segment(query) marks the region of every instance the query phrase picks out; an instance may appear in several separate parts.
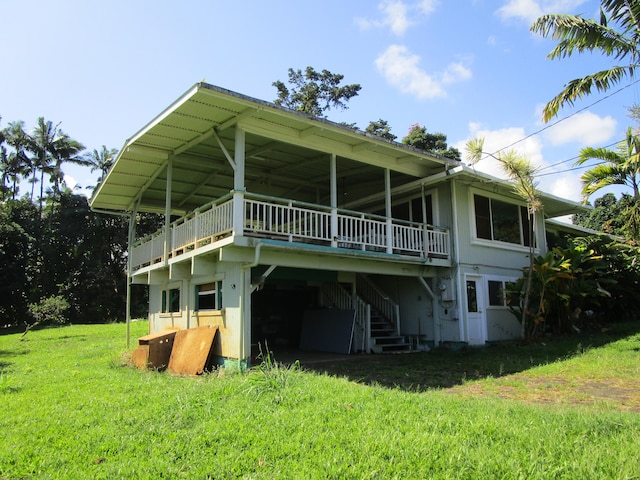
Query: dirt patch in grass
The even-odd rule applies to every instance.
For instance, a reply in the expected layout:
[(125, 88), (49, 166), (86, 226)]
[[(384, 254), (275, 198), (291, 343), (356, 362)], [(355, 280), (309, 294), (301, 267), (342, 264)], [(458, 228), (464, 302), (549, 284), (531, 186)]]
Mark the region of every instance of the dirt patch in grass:
[(531, 377), (520, 374), (505, 377), (488, 382), (472, 382), (447, 389), (447, 393), (455, 395), (479, 397), (492, 397), (534, 403), (590, 406), (616, 409), (636, 412), (640, 413), (640, 384), (623, 383), (616, 379), (609, 379), (587, 380), (573, 379), (569, 381), (559, 376)]

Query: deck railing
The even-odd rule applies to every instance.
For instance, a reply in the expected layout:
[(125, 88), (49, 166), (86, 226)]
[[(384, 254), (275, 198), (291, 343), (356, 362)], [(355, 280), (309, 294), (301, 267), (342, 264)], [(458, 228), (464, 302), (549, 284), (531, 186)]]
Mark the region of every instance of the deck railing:
[[(216, 200), (181, 218), (170, 225), (169, 244), (167, 250), (171, 258), (203, 247), (232, 234), (280, 239), (290, 242), (318, 244), (339, 248), (356, 249), (363, 251), (395, 253), (426, 258), (431, 256), (449, 258), (449, 236), (447, 230), (429, 225), (395, 219), (388, 221), (385, 217), (359, 212), (253, 194), (244, 194), (244, 220), (242, 232), (233, 232), (233, 197), (229, 195)], [(164, 261), (165, 247), (164, 229), (136, 242), (131, 251), (131, 267), (133, 271), (148, 265)], [(391, 231), (391, 239), (386, 238)]]

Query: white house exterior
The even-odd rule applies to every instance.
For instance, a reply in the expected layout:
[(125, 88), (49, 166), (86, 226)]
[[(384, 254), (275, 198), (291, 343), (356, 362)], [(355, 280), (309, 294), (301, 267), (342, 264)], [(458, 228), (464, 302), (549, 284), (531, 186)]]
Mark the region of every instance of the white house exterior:
[[(91, 204), (95, 210), (130, 214), (129, 282), (149, 286), (150, 332), (212, 324), (220, 326), (220, 360), (250, 361), (252, 345), (267, 339), (270, 347), (298, 345), (311, 321), (315, 334), (330, 342), (349, 334), (348, 351), (380, 352), (457, 342), (475, 345), (519, 336), (519, 324), (504, 305), (501, 288), (505, 281), (515, 280), (528, 263), (525, 204), (504, 181), (478, 173), (463, 164), (206, 84), (197, 84), (125, 143), (108, 175), (95, 191)], [(544, 194), (544, 210), (535, 223), (537, 253), (546, 249), (545, 219), (574, 213), (580, 205)], [(152, 236), (135, 241), (136, 212), (164, 213), (166, 227)], [(351, 334), (334, 317), (347, 310), (356, 318)]]

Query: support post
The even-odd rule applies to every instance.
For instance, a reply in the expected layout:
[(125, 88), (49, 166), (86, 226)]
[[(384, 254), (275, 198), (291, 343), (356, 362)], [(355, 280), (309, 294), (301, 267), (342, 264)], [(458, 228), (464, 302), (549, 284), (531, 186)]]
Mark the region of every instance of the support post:
[(245, 131), (238, 125), (235, 126), (235, 155), (233, 199), (233, 235), (242, 236), (244, 232), (245, 212), (244, 200), (245, 188)]
[(392, 219), (391, 196), (391, 192), (390, 169), (387, 168), (384, 170), (385, 174), (385, 205), (386, 227), (386, 252), (390, 254), (393, 253), (393, 228)]
[(171, 247), (171, 230), (170, 223), (171, 225), (172, 185), (173, 161), (173, 157), (170, 155), (167, 162), (165, 198), (164, 242), (163, 255), (163, 262), (164, 266), (168, 266), (169, 254)]
[(335, 154), (331, 154), (330, 161), (330, 202), (331, 212), (330, 223), (331, 247), (338, 247), (338, 234), (339, 236), (338, 228), (337, 205), (337, 159)]
[(139, 204), (139, 199), (134, 206), (129, 219), (128, 234), (128, 247), (127, 266), (126, 279), (127, 283), (126, 298), (126, 311), (125, 315), (126, 331), (126, 346), (128, 350), (130, 347), (130, 334), (131, 312), (131, 278), (132, 258), (131, 254), (136, 232), (136, 222), (137, 212)]

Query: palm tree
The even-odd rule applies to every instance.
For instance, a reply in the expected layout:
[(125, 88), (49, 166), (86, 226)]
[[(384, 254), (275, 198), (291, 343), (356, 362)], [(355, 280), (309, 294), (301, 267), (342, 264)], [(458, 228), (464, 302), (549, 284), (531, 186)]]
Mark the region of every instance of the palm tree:
[(624, 141), (620, 142), (615, 150), (611, 150), (604, 148), (593, 148), (589, 147), (582, 149), (575, 165), (581, 165), (592, 160), (599, 160), (603, 163), (597, 164), (582, 174), (581, 178), (583, 185), (582, 192), (585, 204), (591, 195), (602, 188), (614, 185), (623, 185), (628, 187), (633, 191), (632, 200), (625, 210), (625, 228), (632, 238), (639, 239), (640, 232), (640, 136), (634, 134), (633, 129), (629, 127)]
[(91, 167), (91, 173), (97, 170), (101, 173), (96, 183), (100, 183), (105, 177), (116, 157), (118, 153), (118, 149), (108, 149), (103, 144), (100, 150), (95, 149), (84, 157), (86, 164)]
[(484, 139), (472, 139), (466, 143), (467, 157), (472, 165), (476, 164), (484, 155), (490, 156), (498, 161), (506, 175), (514, 184), (514, 191), (527, 202), (527, 208), (529, 224), (529, 255), (530, 263), (528, 271), (521, 317), (521, 337), (525, 337), (527, 329), (527, 315), (529, 311), (529, 301), (533, 274), (535, 245), (535, 231), (536, 215), (542, 208), (542, 203), (540, 199), (535, 178), (535, 170), (530, 161), (512, 150), (495, 155), (490, 153), (483, 152)]
[(625, 185), (632, 189), (634, 202), (640, 198), (640, 189), (638, 175), (640, 171), (640, 136), (634, 135), (633, 129), (629, 127), (624, 141), (620, 142), (615, 150), (603, 148), (583, 148), (575, 165), (578, 166), (592, 160), (598, 160), (603, 161), (583, 173), (581, 177), (583, 185), (582, 193), (586, 203), (591, 195), (602, 188), (613, 185)]
[[(14, 200), (16, 196), (18, 188), (17, 186), (19, 177), (28, 178), (32, 170), (32, 162), (26, 150), (28, 145), (28, 136), (24, 129), (24, 122), (20, 121), (10, 122), (4, 131), (5, 141), (13, 149), (7, 156), (7, 162), (6, 169), (7, 179), (12, 182), (12, 191), (11, 195)], [(33, 183), (32, 186), (32, 193), (31, 198), (33, 198)]]
[(40, 195), (39, 206), (42, 213), (42, 204), (44, 197), (44, 174), (49, 175), (53, 184), (53, 192), (56, 196), (59, 192), (59, 186), (63, 176), (61, 165), (65, 162), (84, 164), (83, 160), (78, 155), (85, 147), (71, 138), (50, 121), (45, 121), (43, 117), (39, 117), (35, 128), (28, 138), (28, 150), (34, 154), (33, 160), (35, 169), (40, 171)]
[(621, 62), (611, 68), (569, 81), (558, 95), (548, 102), (543, 111), (543, 118), (546, 123), (556, 115), (559, 109), (566, 105), (572, 105), (574, 101), (590, 94), (593, 87), (600, 92), (606, 91), (626, 77), (633, 78), (635, 71), (640, 65), (640, 54), (638, 47), (640, 40), (640, 0), (601, 0), (600, 20), (586, 19), (579, 15), (551, 14), (541, 16), (531, 25), (531, 31), (558, 41), (558, 45), (547, 55), (549, 59), (565, 58), (577, 53), (598, 51)]

